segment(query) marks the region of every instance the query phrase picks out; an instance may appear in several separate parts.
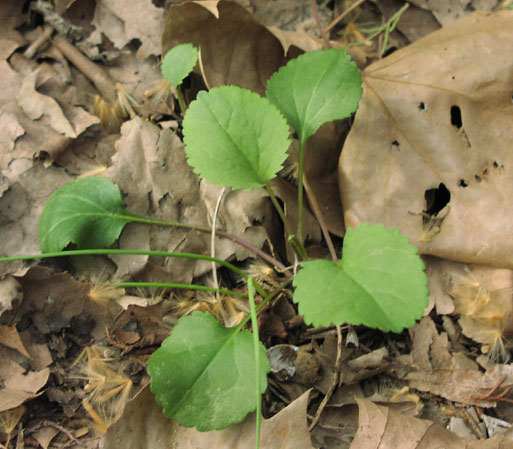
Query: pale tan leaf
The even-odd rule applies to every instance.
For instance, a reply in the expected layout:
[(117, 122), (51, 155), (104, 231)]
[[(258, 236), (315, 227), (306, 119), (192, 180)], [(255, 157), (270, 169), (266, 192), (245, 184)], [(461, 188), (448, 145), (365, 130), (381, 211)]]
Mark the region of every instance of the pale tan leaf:
[(489, 11), (499, 3), (498, 0), (474, 0), (463, 2), (460, 0), (410, 0), (413, 4), (424, 9), (431, 11), (438, 21), (444, 26), (449, 24), (462, 17), (470, 11), (476, 10)]
[(26, 357), (30, 359), (31, 357), (27, 350), (24, 346), (21, 340), (17, 330), (15, 326), (0, 325), (0, 343), (6, 346), (16, 350)]
[(4, 348), (0, 348), (0, 357), (2, 361), (0, 365), (0, 380), (2, 387), (0, 390), (0, 412), (11, 409), (38, 395), (38, 391), (45, 386), (51, 371), (47, 368), (40, 371), (31, 371), (27, 372), (24, 368), (10, 358), (8, 352)]
[(19, 122), (14, 114), (0, 111), (0, 152), (5, 153), (12, 151), (14, 147), (16, 139), (26, 133), (25, 131)]
[(43, 427), (34, 433), (33, 436), (38, 442), (40, 446), (44, 449), (48, 449), (51, 442), (59, 432), (56, 428), (52, 427)]
[(30, 119), (35, 120), (39, 119), (44, 115), (50, 116), (51, 124), (53, 129), (67, 137), (75, 138), (77, 134), (68, 120), (64, 115), (61, 108), (53, 98), (41, 94), (36, 90), (36, 86), (39, 68), (24, 78), (18, 97), (18, 103), (22, 110)]
[[(194, 429), (181, 427), (175, 420), (169, 419), (164, 416), (160, 407), (156, 403), (150, 390), (148, 386), (142, 392), (127, 405), (120, 420), (109, 428), (103, 440), (103, 449), (112, 449), (122, 447), (126, 449), (136, 449), (143, 447), (150, 449), (157, 449), (165, 447), (172, 447), (178, 449), (185, 449), (193, 447), (197, 449), (251, 449), (255, 447), (255, 421), (254, 414), (249, 415), (242, 423), (233, 425), (221, 431), (199, 432)], [(268, 420), (263, 420), (261, 432), (261, 449), (313, 449), (307, 425), (306, 409), (308, 402), (308, 391), (279, 413)]]
[(114, 44), (117, 48), (121, 49), (133, 39), (138, 39), (141, 44), (137, 51), (137, 57), (141, 62), (151, 55), (160, 55), (160, 36), (164, 20), (164, 10), (155, 6), (151, 0), (146, 0), (134, 2), (127, 2), (124, 0), (103, 0), (98, 2), (95, 11), (95, 15), (92, 23), (96, 28), (96, 34), (101, 41), (101, 33), (105, 34)]
[[(513, 12), (506, 11), (495, 14), (475, 13), (398, 51), (367, 68), (362, 74), (364, 91), (355, 122), (342, 151), (339, 167), (339, 174), (346, 225), (354, 227), (362, 222), (383, 223), (387, 226), (399, 228), (422, 253), (459, 261), (478, 263), (501, 267), (513, 267), (513, 206), (510, 193), (513, 189), (513, 177), (509, 175), (513, 160), (513, 135), (510, 131), (513, 112), (511, 89), (513, 78), (513, 61), (503, 56), (513, 52), (511, 33), (513, 25)], [(437, 215), (429, 213), (428, 199), (441, 185), (450, 192), (450, 201)]]
[(473, 440), (463, 439), (436, 423), (400, 414), (391, 409), (377, 405), (367, 399), (358, 399), (359, 413), (359, 425), (357, 433), (349, 449), (425, 449), (429, 448), (446, 449), (499, 449), (513, 448), (513, 441), (505, 438), (496, 437), (485, 440)]
[(425, 391), (442, 397), (451, 401), (472, 405), (478, 405), (482, 407), (491, 407), (495, 406), (496, 402), (492, 400), (484, 400), (479, 398), (487, 395), (489, 391), (499, 383), (503, 376), (507, 377), (501, 385), (502, 389), (513, 385), (512, 365), (497, 365), (497, 368), (490, 370), (485, 373), (471, 369), (441, 369), (419, 370), (408, 374), (405, 379), (408, 380), (410, 387), (421, 391)]

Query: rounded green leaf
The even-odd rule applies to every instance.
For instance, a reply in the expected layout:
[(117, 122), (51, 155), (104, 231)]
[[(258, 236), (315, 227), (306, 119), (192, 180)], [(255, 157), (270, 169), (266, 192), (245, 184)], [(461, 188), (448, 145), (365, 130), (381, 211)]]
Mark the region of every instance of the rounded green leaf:
[(133, 220), (133, 215), (124, 208), (118, 186), (108, 179), (95, 177), (86, 177), (67, 184), (55, 191), (49, 199), (42, 213), (39, 226), (39, 241), (42, 252), (51, 252), (60, 251), (71, 243), (75, 243), (78, 249), (106, 248), (112, 244), (119, 236), (124, 226)]
[[(178, 420), (181, 425), (188, 427), (195, 427), (200, 431), (218, 430), (242, 421), (248, 413), (254, 410), (256, 406), (254, 346), (252, 336), (247, 330), (241, 332), (236, 328), (225, 328), (209, 313), (195, 312), (191, 315), (180, 319), (171, 334), (151, 356), (147, 366), (151, 379), (151, 389), (157, 401), (163, 408), (165, 415)], [(265, 391), (267, 384), (266, 375), (270, 369), (264, 346), (260, 344), (261, 369), (259, 375), (261, 379), (261, 392)]]
[(304, 315), (305, 322), (318, 326), (347, 323), (357, 325), (362, 324), (385, 331), (399, 332), (414, 325), (416, 319), (420, 319), (428, 302), (427, 276), (424, 272), (424, 265), (417, 253), (417, 249), (409, 243), (408, 238), (400, 234), (397, 229), (386, 228), (382, 225), (369, 226), (366, 222), (355, 229), (348, 229), (344, 241), (342, 260), (336, 263), (325, 260), (315, 260), (301, 263), (303, 268), (297, 274), (294, 281), (295, 288), (294, 301), (299, 304), (299, 313)]
[(198, 94), (197, 99), (190, 104), (183, 122), (183, 131), (189, 163), (197, 174), (206, 179), (207, 182), (237, 189), (262, 187), (277, 174), (286, 158), (286, 152), (290, 144), (289, 135), (289, 128), (284, 118), (268, 100), (251, 91), (234, 86), (221, 86)]
[(164, 79), (174, 86), (179, 86), (186, 77), (190, 74), (197, 62), (198, 58), (198, 49), (190, 43), (186, 43), (176, 46), (168, 51), (163, 60), (161, 68)]
[(321, 125), (332, 120), (345, 118), (355, 112), (362, 94), (361, 77), (356, 66), (344, 50), (329, 49), (305, 53), (290, 61), (269, 79), (267, 85), (267, 96), (272, 103), (276, 105), (299, 135), (299, 140), (303, 143), (316, 132)]

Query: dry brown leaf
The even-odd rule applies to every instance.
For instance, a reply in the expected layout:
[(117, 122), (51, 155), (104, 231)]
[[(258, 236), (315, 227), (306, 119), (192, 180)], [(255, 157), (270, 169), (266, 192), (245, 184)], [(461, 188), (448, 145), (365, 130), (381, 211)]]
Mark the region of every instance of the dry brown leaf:
[(18, 97), (18, 103), (26, 115), (32, 120), (36, 120), (45, 115), (49, 116), (51, 125), (54, 130), (70, 138), (76, 138), (77, 134), (63, 113), (61, 108), (54, 99), (48, 96), (40, 94), (36, 89), (37, 78), (39, 73), (39, 69), (24, 78), (20, 90)]
[(11, 409), (38, 395), (38, 391), (46, 385), (50, 372), (48, 368), (38, 371), (28, 371), (9, 357), (9, 353), (4, 348), (0, 348), (0, 358), (3, 362), (0, 365), (0, 379), (2, 386), (0, 389), (0, 412)]
[(0, 112), (0, 152), (3, 154), (7, 153), (13, 150), (16, 142), (17, 138), (23, 135), (25, 131), (20, 124), (16, 117), (16, 115), (8, 112)]
[(0, 343), (6, 346), (16, 350), (26, 357), (30, 359), (30, 355), (27, 351), (23, 344), (17, 330), (15, 326), (0, 325)]
[(497, 0), (472, 0), (463, 2), (460, 0), (411, 0), (411, 3), (421, 8), (431, 11), (441, 25), (445, 26), (466, 15), (471, 11), (479, 10), (484, 11), (489, 11), (496, 6), (500, 2)]
[(110, 39), (116, 48), (121, 49), (133, 39), (139, 39), (140, 45), (137, 51), (137, 57), (141, 62), (151, 55), (160, 55), (160, 37), (162, 28), (164, 21), (164, 9), (155, 7), (151, 0), (146, 0), (128, 3), (124, 0), (102, 0), (96, 3), (95, 14), (92, 23), (96, 28), (94, 35), (90, 40), (100, 43), (102, 39), (102, 33)]
[[(31, 160), (27, 161), (28, 167), (20, 159), (21, 167), (20, 172), (25, 175), (16, 174), (13, 179), (7, 179), (9, 190), (0, 197), (0, 222), (2, 226), (2, 238), (0, 242), (0, 255), (7, 256), (30, 254), (35, 254), (40, 252), (37, 233), (40, 216), (47, 200), (54, 191), (72, 179), (64, 170), (54, 167), (49, 167), (45, 169), (41, 163), (34, 164)], [(14, 262), (0, 264), (0, 279), (7, 274), (23, 275), (34, 262)], [(1, 173), (5, 176), (9, 171), (7, 170)], [(13, 163), (14, 169), (17, 164)]]
[[(108, 310), (102, 305), (95, 303), (87, 296), (90, 289), (89, 285), (73, 280), (68, 273), (53, 274), (50, 269), (43, 267), (33, 267), (23, 277), (18, 279), (22, 285), (23, 291), (23, 301), (20, 307), (16, 310), (17, 316), (30, 313), (32, 330), (43, 335), (70, 327), (73, 319), (90, 320), (93, 324), (92, 328), (86, 332), (95, 338), (102, 338), (105, 334), (105, 328), (111, 319), (108, 315)], [(32, 354), (31, 347), (26, 348), (33, 358), (40, 359), (37, 363), (43, 363), (46, 358), (44, 354)], [(14, 319), (13, 312), (5, 312), (5, 319)], [(76, 324), (72, 331), (80, 332)]]
[(20, 301), (22, 297), (21, 286), (15, 278), (11, 276), (8, 276), (0, 281), (0, 318), (4, 312), (11, 309), (14, 301)]
[(327, 227), (330, 232), (338, 236), (342, 237), (345, 231), (339, 187), (336, 167), (340, 154), (341, 144), (348, 131), (350, 123), (346, 120), (326, 123), (308, 140), (304, 163), (304, 173), (317, 201)]
[[(318, 35), (319, 31), (314, 16), (312, 9), (312, 3), (308, 0), (283, 0), (276, 2), (265, 0), (253, 0), (251, 3), (254, 8), (256, 17), (268, 26), (274, 26), (284, 30), (305, 32), (311, 35)], [(327, 6), (327, 2), (322, 2), (316, 5), (317, 13), (322, 27), (324, 28), (331, 22), (333, 13)]]
[(34, 121), (27, 117), (18, 105), (17, 98), (21, 88), (23, 76), (15, 71), (11, 65), (24, 60), (23, 56), (16, 53), (10, 59), (10, 64), (5, 61), (0, 61), (0, 85), (9, 86), (9, 89), (0, 89), (0, 109), (2, 114), (7, 114), (6, 119), (2, 120), (2, 131), (7, 132), (3, 140), (2, 150), (7, 150), (0, 152), (0, 166), (2, 177), (11, 180), (0, 179), (0, 191), (5, 191), (9, 184), (17, 179), (20, 174), (33, 165), (32, 158), (43, 153), (53, 155), (63, 150), (69, 144), (70, 139), (54, 130), (50, 125), (50, 118), (44, 115), (41, 119)]
[[(510, 131), (512, 114), (511, 87), (513, 80), (513, 61), (503, 55), (513, 53), (511, 31), (513, 24), (513, 11), (494, 14), (475, 13), (396, 52), (366, 69), (362, 74), (364, 91), (354, 125), (344, 146), (339, 165), (339, 175), (346, 225), (353, 227), (365, 221), (399, 228), (422, 253), (453, 260), (513, 268), (513, 250), (512, 207), (509, 193), (513, 188), (513, 177), (508, 175), (513, 163), (512, 155), (513, 135)], [(440, 194), (445, 189), (450, 192), (450, 201), (436, 216), (428, 203), (435, 193)]]
[(450, 314), (454, 312), (455, 308), (454, 303), (452, 299), (447, 292), (446, 272), (454, 266), (460, 267), (464, 264), (445, 260), (436, 257), (428, 256), (423, 256), (422, 259), (425, 263), (426, 269), (425, 271), (429, 279), (429, 304), (424, 313), (425, 316), (429, 314), (434, 306), (438, 315)]
[(460, 273), (454, 272), (447, 276), (448, 292), (455, 300), (456, 308), (455, 312), (460, 315), (459, 323), (462, 329), (463, 334), (477, 342), (484, 344), (482, 351), (489, 354), (491, 360), (503, 361), (509, 357), (504, 346), (504, 340), (513, 335), (513, 301), (512, 297), (513, 287), (513, 271), (506, 269), (497, 269), (485, 266), (473, 265), (468, 267)]
[(462, 439), (440, 425), (427, 420), (423, 420), (413, 417), (403, 415), (385, 407), (379, 406), (366, 399), (358, 399), (359, 413), (359, 428), (349, 449), (425, 449), (429, 448), (446, 449), (498, 449), (513, 448), (513, 441), (505, 438), (496, 437), (485, 440), (474, 440)]
[(496, 401), (480, 398), (484, 397), (506, 376), (501, 385), (501, 388), (507, 388), (513, 384), (513, 367), (510, 365), (498, 365), (484, 373), (474, 369), (459, 368), (451, 369), (446, 369), (442, 368), (426, 370), (420, 370), (409, 373), (406, 377), (411, 388), (437, 395), (452, 401), (470, 405), (477, 405), (483, 407), (495, 407)]
[(43, 427), (34, 433), (33, 436), (39, 444), (43, 449), (48, 449), (51, 442), (60, 431), (53, 427)]
[[(242, 423), (233, 425), (221, 431), (199, 432), (194, 429), (181, 427), (176, 421), (166, 418), (162, 413), (161, 407), (157, 405), (148, 386), (138, 396), (128, 403), (120, 420), (109, 428), (103, 440), (103, 449), (112, 449), (122, 447), (126, 449), (137, 449), (141, 447), (152, 449), (171, 447), (178, 449), (184, 449), (193, 447), (197, 449), (244, 449), (255, 448), (255, 421), (254, 414), (249, 415)], [(313, 449), (307, 425), (306, 411), (309, 393), (307, 392), (276, 415), (268, 420), (263, 420), (261, 431), (261, 449)]]
[(204, 71), (210, 87), (222, 85), (233, 84), (255, 91), (261, 94), (265, 92), (267, 79), (285, 62), (284, 51), (278, 39), (247, 10), (235, 2), (221, 0), (216, 5), (219, 19), (212, 14), (213, 1), (203, 6), (203, 2), (189, 2), (171, 6), (162, 37), (162, 53), (165, 54), (170, 48), (185, 42), (190, 42), (200, 48)]
[[(413, 42), (439, 29), (440, 25), (430, 12), (410, 4), (408, 9), (404, 11), (396, 27), (397, 30), (407, 37), (410, 42)], [(390, 17), (404, 5), (404, 2), (400, 0), (379, 0), (378, 5), (385, 17)]]
[(506, 388), (513, 383), (513, 365), (493, 365), (484, 373), (480, 371), (476, 362), (469, 358), (462, 352), (457, 352), (452, 348), (453, 352), (449, 352), (449, 344), (446, 332), (439, 334), (431, 318), (425, 316), (410, 332), (412, 339), (412, 363), (417, 369), (404, 378), (409, 381), (410, 387), (444, 397), (449, 400), (466, 404), (490, 407), (495, 405), (495, 401), (481, 399), (504, 377), (501, 387)]
[[(105, 175), (118, 184), (125, 197), (126, 208), (136, 214), (164, 220), (207, 226), (211, 225), (211, 218), (220, 190), (216, 187), (202, 183), (187, 163), (183, 143), (170, 129), (162, 129), (149, 122), (136, 118), (123, 124), (120, 138), (116, 143), (117, 153), (112, 157), (113, 165)], [(269, 203), (261, 191), (227, 191), (219, 216), (217, 229), (232, 233), (260, 248), (266, 240), (265, 228), (254, 223), (263, 221), (270, 211)], [(149, 226), (133, 223), (125, 228), (120, 238), (120, 247), (125, 248), (175, 251), (210, 254), (210, 234), (179, 228)], [(198, 263), (190, 260), (178, 259), (158, 260), (140, 256), (123, 256), (110, 256), (118, 266), (116, 278), (124, 278), (137, 274), (150, 281), (168, 281), (188, 283), (212, 268), (210, 262)], [(247, 250), (240, 248), (228, 239), (216, 239), (216, 258), (227, 259), (234, 255), (241, 260), (251, 255)]]

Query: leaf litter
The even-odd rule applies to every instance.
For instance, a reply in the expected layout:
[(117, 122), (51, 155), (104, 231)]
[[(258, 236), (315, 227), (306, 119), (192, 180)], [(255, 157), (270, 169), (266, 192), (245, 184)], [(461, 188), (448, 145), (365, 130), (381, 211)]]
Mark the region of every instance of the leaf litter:
[[(511, 291), (508, 222), (508, 160), (511, 70), (506, 66), (512, 13), (468, 15), (456, 5), (450, 11), (445, 2), (414, 1), (390, 36), (388, 46), (405, 47), (367, 67), (383, 50), (383, 39), (369, 43), (360, 30), (390, 18), (404, 2), (379, 0), (374, 8), (362, 4), (346, 14), (351, 2), (340, 0), (331, 11), (325, 3), (317, 5), (323, 27), (344, 12), (344, 19), (330, 32), (336, 47), (352, 41), (370, 44), (348, 50), (363, 71), (365, 93), (343, 150), (337, 183), (337, 160), (350, 126), (346, 121), (322, 127), (309, 142), (305, 172), (331, 232), (340, 237), (360, 221), (383, 222), (404, 231), (424, 253), (434, 310), (406, 334), (387, 334), (357, 328), (359, 346), (341, 346), (333, 329), (307, 329), (286, 296), (261, 313), (262, 336), (269, 348), (286, 342), (299, 348), (290, 379), (271, 375), (265, 399), (262, 447), (354, 447), (400, 447), (444, 445), (448, 447), (510, 447), (507, 426), (513, 421), (508, 394), (513, 384), (508, 346)], [(189, 102), (201, 88), (233, 84), (264, 94), (266, 79), (290, 58), (323, 46), (307, 1), (273, 7), (256, 1), (252, 4), (258, 20), (243, 2), (191, 2), (163, 8), (156, 2), (141, 2), (150, 14), (127, 8), (124, 1), (54, 2), (62, 24), (50, 20), (52, 8), (35, 1), (46, 25), (20, 28), (35, 12), (22, 10), (18, 1), (4, 1), (0, 20), (5, 33), (0, 39), (2, 90), (0, 94), (0, 208), (2, 220), (2, 256), (38, 252), (37, 228), (41, 211), (51, 193), (75, 177), (91, 174), (107, 177), (120, 186), (125, 207), (133, 213), (210, 226), (220, 188), (199, 181), (187, 163), (179, 132), (181, 118), (170, 88), (161, 82), (159, 57), (174, 45), (190, 42), (201, 48), (202, 73), (193, 73), (185, 90)], [(2, 264), (0, 312), (1, 387), (0, 392), (0, 433), (4, 446), (32, 437), (42, 447), (56, 447), (64, 442), (97, 448), (99, 434), (105, 433), (103, 445), (134, 447), (143, 440), (149, 447), (161, 447), (162, 441), (179, 446), (224, 447), (254, 445), (254, 416), (221, 432), (203, 433), (181, 427), (164, 417), (146, 385), (145, 361), (183, 311), (201, 310), (195, 297), (150, 289), (128, 292), (102, 288), (107, 279), (188, 282), (198, 278), (208, 285), (210, 264), (152, 258), (111, 256), (48, 262), (44, 268), (36, 262)], [(241, 191), (227, 192), (217, 222), (222, 229), (287, 259), (286, 246), (264, 193)], [(209, 236), (198, 231), (155, 229), (133, 222), (123, 232), (118, 247), (209, 253)], [(224, 239), (216, 239), (217, 257), (240, 261), (274, 283), (267, 270), (250, 259), (251, 253)], [(316, 427), (307, 427), (338, 371), (341, 378)], [(294, 208), (294, 154), (290, 155), (291, 173), (280, 189), (283, 202)], [(73, 30), (66, 41), (54, 35), (54, 44), (43, 39), (48, 26)], [(321, 250), (319, 229), (311, 215), (312, 254)], [(492, 1), (472, 2), (475, 9), (498, 10), (504, 5)], [(493, 421), (505, 435), (483, 441)], [(211, 297), (200, 306), (215, 313), (217, 299)], [(87, 64), (75, 56), (79, 50), (88, 55)], [(451, 194), (446, 204), (441, 199), (446, 189)], [(27, 47), (40, 56), (31, 60)], [(463, 438), (439, 426), (449, 426)]]

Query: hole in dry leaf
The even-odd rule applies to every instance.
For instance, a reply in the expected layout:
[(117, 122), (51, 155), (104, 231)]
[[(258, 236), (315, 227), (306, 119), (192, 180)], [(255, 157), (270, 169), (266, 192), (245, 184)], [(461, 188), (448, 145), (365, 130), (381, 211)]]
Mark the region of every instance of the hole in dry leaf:
[(436, 216), (450, 201), (450, 192), (442, 182), (438, 188), (429, 189), (425, 191), (426, 209), (424, 212), (429, 215)]
[(498, 168), (499, 166), (498, 162), (496, 161), (494, 161), (493, 164), (494, 168)]
[(392, 143), (392, 149), (395, 150), (399, 151), (400, 147), (399, 149), (399, 142), (396, 140), (395, 139)]
[(452, 106), (450, 111), (451, 117), (451, 124), (457, 128), (459, 128), (458, 129), (462, 127), (462, 122), (461, 109), (457, 106)]
[(511, 100), (510, 98), (512, 105), (513, 103), (513, 95), (512, 93)]
[(424, 102), (420, 102), (418, 106), (419, 110), (424, 111), (428, 110), (426, 105)]
[(458, 182), (458, 186), (461, 187), (467, 187), (468, 185), (465, 181), (464, 179), (460, 179)]
[(383, 57), (385, 57), (391, 54), (397, 50), (397, 47), (393, 46), (389, 48), (383, 53)]
[(481, 182), (481, 177), (479, 175), (475, 175), (475, 179), (477, 182)]
[(452, 80), (455, 80), (455, 76), (452, 76)]

